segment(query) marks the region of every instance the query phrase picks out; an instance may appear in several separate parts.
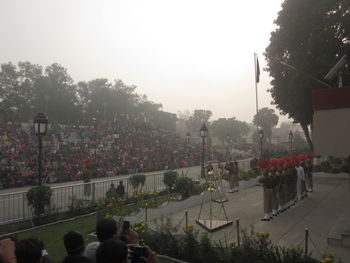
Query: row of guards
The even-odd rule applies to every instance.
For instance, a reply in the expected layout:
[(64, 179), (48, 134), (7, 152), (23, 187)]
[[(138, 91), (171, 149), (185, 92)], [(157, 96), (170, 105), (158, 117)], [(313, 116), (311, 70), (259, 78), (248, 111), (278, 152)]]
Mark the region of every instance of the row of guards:
[(258, 181), (263, 185), (264, 216), (261, 220), (264, 221), (269, 221), (279, 214), (284, 212), (306, 197), (308, 192), (313, 192), (312, 161), (315, 155), (309, 154), (307, 155), (302, 155), (286, 157), (280, 159), (260, 160), (258, 163), (263, 175), (258, 177)]

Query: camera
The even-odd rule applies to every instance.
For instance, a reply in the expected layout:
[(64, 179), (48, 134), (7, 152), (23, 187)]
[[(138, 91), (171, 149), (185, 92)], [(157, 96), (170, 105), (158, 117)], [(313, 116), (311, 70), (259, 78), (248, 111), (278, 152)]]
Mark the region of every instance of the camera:
[(130, 222), (128, 221), (123, 221), (123, 233), (126, 233), (130, 228)]
[(133, 257), (137, 258), (142, 257), (148, 257), (148, 252), (146, 248), (147, 247), (136, 246), (132, 246), (131, 249), (133, 252)]

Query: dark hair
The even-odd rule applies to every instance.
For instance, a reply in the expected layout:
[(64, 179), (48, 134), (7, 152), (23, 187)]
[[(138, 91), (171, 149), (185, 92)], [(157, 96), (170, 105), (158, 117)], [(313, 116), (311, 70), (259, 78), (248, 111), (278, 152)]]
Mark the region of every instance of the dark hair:
[(66, 250), (68, 255), (77, 255), (81, 254), (84, 250), (84, 240), (82, 235), (78, 232), (74, 231), (71, 231), (64, 235), (63, 239)]
[(42, 250), (44, 249), (44, 245), (43, 241), (38, 238), (34, 237), (30, 237), (32, 238), (23, 239), (16, 242), (15, 247), (16, 247), (15, 252), (17, 260), (17, 263), (39, 263), (42, 255)]
[(105, 241), (98, 246), (96, 253), (96, 263), (122, 263), (126, 262), (127, 258), (128, 251), (125, 242), (121, 241), (122, 240), (114, 239), (113, 238)]
[(102, 242), (113, 237), (117, 232), (117, 226), (116, 221), (112, 218), (107, 218), (109, 219), (104, 219), (100, 220), (97, 222), (96, 231), (97, 237), (100, 242)]

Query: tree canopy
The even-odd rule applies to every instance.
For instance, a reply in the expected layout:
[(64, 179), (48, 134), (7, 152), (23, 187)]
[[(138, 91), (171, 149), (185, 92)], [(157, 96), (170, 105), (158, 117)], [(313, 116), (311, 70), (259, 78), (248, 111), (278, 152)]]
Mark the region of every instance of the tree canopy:
[(186, 120), (186, 126), (188, 130), (189, 131), (193, 134), (198, 134), (199, 136), (200, 129), (204, 122), (207, 125), (212, 115), (212, 112), (209, 110), (200, 109), (196, 109), (188, 118), (188, 120)]
[(146, 95), (138, 94), (134, 85), (126, 85), (122, 80), (116, 80), (112, 83), (105, 79), (96, 79), (88, 82), (82, 81), (76, 84), (68, 73), (67, 69), (56, 63), (49, 66), (44, 69), (39, 65), (33, 64), (29, 62), (19, 62), (17, 66), (10, 62), (1, 64), (0, 71), (0, 109), (3, 118), (20, 121), (27, 121), (31, 119), (39, 112), (43, 112), (49, 117), (50, 121), (55, 121), (61, 123), (73, 124), (78, 121), (87, 123), (94, 117), (100, 120), (106, 120), (113, 121), (116, 114), (131, 114), (160, 123), (163, 128), (174, 130), (176, 123), (176, 115), (160, 111), (163, 105), (149, 101)]
[(234, 116), (233, 118), (221, 118), (212, 122), (211, 128), (213, 136), (218, 138), (224, 145), (226, 138), (227, 134), (233, 142), (238, 142), (242, 137), (248, 133), (250, 129), (249, 125), (245, 122), (237, 120)]
[(253, 119), (253, 123), (261, 127), (264, 133), (265, 138), (269, 140), (270, 144), (271, 143), (272, 131), (272, 127), (277, 126), (279, 117), (275, 114), (273, 109), (270, 109), (266, 107), (261, 109), (260, 109), (256, 115), (254, 115)]
[[(275, 22), (277, 29), (271, 33), (270, 43), (266, 50), (267, 68), (272, 78), (270, 91), (273, 99), (273, 103), (280, 110), (282, 114), (288, 114), (295, 122), (300, 123), (311, 148), (312, 144), (308, 131), (308, 127), (312, 122), (312, 116), (311, 91), (314, 89), (326, 88), (326, 85), (322, 85), (319, 81), (315, 81), (310, 75), (317, 79), (322, 81), (324, 77), (331, 68), (344, 54), (349, 53), (350, 41), (350, 2), (347, 0), (285, 0)], [(293, 69), (285, 65), (292, 65)]]

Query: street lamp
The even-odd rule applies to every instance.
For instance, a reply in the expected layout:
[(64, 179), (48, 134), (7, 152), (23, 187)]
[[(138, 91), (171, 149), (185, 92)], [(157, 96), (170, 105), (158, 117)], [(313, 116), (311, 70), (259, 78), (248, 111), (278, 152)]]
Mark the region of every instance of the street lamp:
[(94, 123), (94, 144), (95, 142), (94, 157), (95, 161), (96, 161), (97, 151), (97, 120), (94, 116), (92, 119)]
[(260, 157), (264, 156), (263, 155), (263, 142), (264, 134), (263, 130), (259, 130), (258, 134), (260, 141)]
[(41, 185), (42, 177), (42, 136), (45, 136), (47, 132), (48, 119), (47, 118), (44, 114), (45, 113), (39, 113), (35, 116), (34, 121), (34, 131), (35, 133), (38, 137), (38, 184)]
[(226, 138), (227, 145), (226, 154), (226, 158), (230, 157), (229, 156), (230, 150), (229, 151), (230, 147), (230, 137), (227, 133)]
[(205, 138), (206, 138), (208, 134), (208, 130), (205, 124), (203, 124), (200, 130), (200, 135), (202, 139), (202, 154), (201, 171), (201, 176), (203, 179), (205, 175), (204, 168), (205, 151)]
[(290, 146), (290, 152), (292, 152), (293, 148), (292, 149), (293, 139), (293, 135), (292, 131), (290, 131), (289, 135), (288, 138), (289, 136)]
[(186, 136), (186, 143), (189, 144), (191, 135), (188, 131), (185, 136)]

